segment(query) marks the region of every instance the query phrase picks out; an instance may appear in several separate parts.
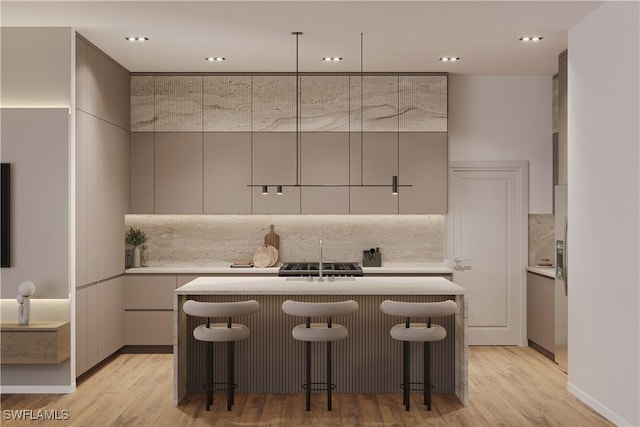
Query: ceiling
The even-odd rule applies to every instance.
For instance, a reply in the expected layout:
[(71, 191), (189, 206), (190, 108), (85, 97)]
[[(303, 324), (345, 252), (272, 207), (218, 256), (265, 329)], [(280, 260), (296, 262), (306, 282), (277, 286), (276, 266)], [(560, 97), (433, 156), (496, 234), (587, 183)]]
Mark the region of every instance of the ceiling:
[[(365, 72), (446, 72), (471, 75), (551, 75), (557, 73), (557, 55), (567, 47), (567, 30), (604, 2), (574, 1), (326, 1), (112, 1), (15, 1), (3, 0), (0, 7), (2, 26), (70, 26), (132, 72), (272, 72), (295, 71), (295, 39), (291, 31), (302, 31), (299, 51), (301, 72), (360, 72), (360, 33), (364, 33), (363, 66)], [(525, 35), (539, 35), (545, 37), (541, 42), (522, 43), (518, 38)], [(124, 36), (148, 36), (149, 42), (127, 42)], [(439, 61), (441, 56), (457, 56), (462, 60), (453, 64)], [(326, 56), (342, 56), (343, 62), (329, 63), (321, 60)], [(206, 56), (224, 56), (225, 62), (205, 62)]]

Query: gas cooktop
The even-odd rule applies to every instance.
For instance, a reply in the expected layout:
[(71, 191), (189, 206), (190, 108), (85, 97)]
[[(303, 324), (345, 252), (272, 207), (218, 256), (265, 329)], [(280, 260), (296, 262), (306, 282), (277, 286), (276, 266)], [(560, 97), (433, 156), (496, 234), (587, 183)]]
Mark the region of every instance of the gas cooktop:
[[(279, 270), (279, 276), (319, 276), (319, 263), (315, 262), (292, 262), (290, 263), (283, 263)], [(363, 271), (359, 263), (332, 262), (323, 263), (323, 267), (322, 269), (323, 275), (344, 276), (363, 276)]]

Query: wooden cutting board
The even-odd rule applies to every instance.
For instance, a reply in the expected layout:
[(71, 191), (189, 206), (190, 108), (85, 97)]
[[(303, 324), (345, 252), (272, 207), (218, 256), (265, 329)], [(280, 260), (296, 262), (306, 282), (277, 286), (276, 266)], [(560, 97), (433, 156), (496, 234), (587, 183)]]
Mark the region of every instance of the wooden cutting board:
[(264, 268), (269, 266), (271, 262), (271, 255), (267, 245), (263, 245), (258, 247), (255, 253), (253, 258), (253, 262), (255, 267)]
[(270, 225), (270, 231), (266, 236), (265, 234), (264, 242), (265, 244), (273, 246), (274, 248), (279, 250), (279, 244), (280, 240), (279, 235), (274, 232), (274, 225)]
[(280, 239), (278, 234), (274, 230), (274, 225), (270, 225), (270, 232), (266, 235), (264, 239), (265, 245), (269, 245), (275, 249), (275, 259), (272, 260), (271, 266), (277, 265), (278, 261), (278, 255), (279, 245)]

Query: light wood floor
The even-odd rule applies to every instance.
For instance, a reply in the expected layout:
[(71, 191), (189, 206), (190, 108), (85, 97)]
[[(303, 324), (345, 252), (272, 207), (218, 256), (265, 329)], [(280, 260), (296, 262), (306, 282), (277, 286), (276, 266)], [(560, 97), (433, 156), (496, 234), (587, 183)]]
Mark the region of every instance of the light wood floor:
[[(304, 412), (304, 395), (256, 395), (238, 394), (232, 411), (227, 413), (225, 397), (217, 395), (211, 412), (205, 412), (202, 395), (191, 395), (177, 408), (172, 405), (173, 366), (171, 354), (126, 354), (117, 356), (80, 383), (75, 393), (68, 395), (2, 395), (2, 426), (28, 426), (35, 425), (58, 426), (196, 426), (217, 425), (240, 426), (384, 426), (553, 426), (612, 426), (566, 391), (566, 376), (550, 361), (532, 349), (519, 347), (471, 347), (469, 361), (470, 405), (464, 408), (452, 395), (434, 395), (433, 412), (427, 412), (418, 395), (412, 395), (412, 410), (405, 413), (400, 395), (335, 394), (333, 412), (326, 412), (326, 395), (312, 394), (312, 411)], [(9, 421), (5, 419), (5, 410), (43, 410), (69, 410), (69, 421)]]

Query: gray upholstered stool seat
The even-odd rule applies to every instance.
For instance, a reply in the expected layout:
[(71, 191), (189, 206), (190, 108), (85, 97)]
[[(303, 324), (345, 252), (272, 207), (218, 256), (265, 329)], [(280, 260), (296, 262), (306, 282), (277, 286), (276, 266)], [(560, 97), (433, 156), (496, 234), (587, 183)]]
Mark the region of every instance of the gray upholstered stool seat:
[[(431, 410), (431, 399), (430, 344), (435, 341), (440, 341), (446, 338), (447, 333), (444, 327), (431, 323), (431, 318), (451, 315), (457, 313), (457, 304), (452, 300), (430, 303), (420, 303), (385, 300), (379, 306), (384, 313), (404, 317), (406, 322), (391, 327), (390, 334), (392, 338), (403, 342), (403, 382), (401, 386), (403, 390), (403, 403), (407, 412), (410, 408), (409, 392), (411, 388), (410, 375), (410, 342), (422, 342), (424, 346), (424, 380), (422, 384), (422, 390), (424, 397), (424, 403), (429, 411)], [(411, 323), (411, 317), (428, 318), (427, 323)]]
[[(306, 410), (310, 411), (310, 397), (313, 385), (322, 385), (322, 388), (315, 388), (316, 391), (327, 391), (327, 403), (328, 411), (332, 410), (331, 392), (336, 386), (331, 382), (332, 368), (332, 342), (346, 339), (349, 333), (345, 326), (332, 323), (332, 318), (336, 316), (343, 316), (351, 314), (358, 310), (358, 303), (352, 300), (336, 302), (322, 303), (302, 302), (287, 300), (282, 305), (282, 309), (286, 314), (305, 317), (306, 323), (295, 326), (292, 330), (292, 335), (294, 339), (305, 342), (305, 360), (306, 382), (302, 387), (306, 392)], [(325, 382), (311, 382), (311, 342), (327, 342), (327, 369)], [(311, 323), (311, 317), (327, 317), (327, 323)]]
[[(235, 342), (249, 338), (249, 328), (245, 325), (232, 322), (232, 317), (249, 315), (258, 311), (260, 306), (258, 302), (254, 300), (235, 302), (214, 303), (189, 300), (184, 303), (183, 308), (186, 313), (192, 316), (203, 317), (207, 319), (205, 324), (201, 324), (194, 329), (193, 335), (196, 340), (207, 342), (206, 362), (207, 382), (205, 386), (207, 391), (206, 402), (206, 410), (208, 411), (213, 403), (213, 393), (215, 384), (213, 380), (213, 342), (227, 342), (227, 380), (226, 384), (227, 400), (227, 409), (230, 410), (234, 402), (234, 394), (236, 386), (234, 382), (235, 376)], [(211, 318), (226, 318), (226, 323), (212, 323)]]

